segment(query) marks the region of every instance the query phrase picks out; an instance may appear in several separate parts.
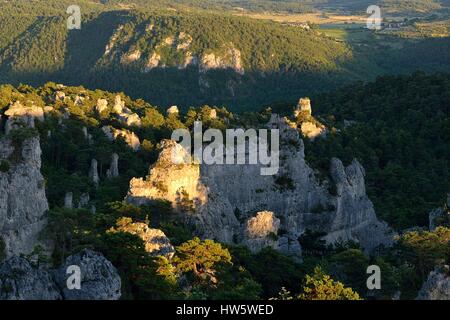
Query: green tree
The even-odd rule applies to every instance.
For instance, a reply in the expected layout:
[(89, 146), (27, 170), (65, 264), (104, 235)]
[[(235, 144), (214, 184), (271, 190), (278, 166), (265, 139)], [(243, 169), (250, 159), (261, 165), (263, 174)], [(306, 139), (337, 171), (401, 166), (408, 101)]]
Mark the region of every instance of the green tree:
[(231, 264), (231, 256), (228, 250), (222, 247), (222, 245), (213, 241), (208, 239), (203, 241), (196, 237), (182, 244), (175, 249), (177, 253), (173, 261), (178, 271), (184, 273), (192, 272), (198, 280), (206, 280), (216, 284), (217, 280), (215, 276), (217, 267), (221, 264)]
[(315, 268), (313, 275), (306, 275), (306, 283), (303, 289), (303, 293), (298, 296), (298, 299), (303, 300), (361, 300), (359, 294), (355, 292), (350, 288), (346, 288), (341, 282), (334, 281), (329, 275), (324, 274), (320, 268)]

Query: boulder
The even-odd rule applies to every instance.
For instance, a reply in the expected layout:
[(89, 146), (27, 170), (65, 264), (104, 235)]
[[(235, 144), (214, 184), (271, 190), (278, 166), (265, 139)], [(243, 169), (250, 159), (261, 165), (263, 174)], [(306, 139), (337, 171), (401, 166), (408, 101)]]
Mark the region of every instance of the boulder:
[(13, 256), (0, 265), (0, 300), (60, 300), (62, 297), (50, 274), (42, 269), (39, 269), (33, 266), (25, 259), (17, 256)]
[(427, 279), (420, 290), (416, 299), (419, 300), (450, 300), (450, 267), (447, 265), (439, 267), (436, 267), (434, 271), (430, 272)]
[(28, 254), (33, 250), (35, 245), (40, 243), (38, 236), (46, 223), (46, 218), (45, 214), (49, 207), (45, 193), (45, 181), (40, 171), (41, 167), (41, 151), (39, 137), (37, 136), (25, 140), (20, 147), (14, 146), (8, 138), (0, 138), (0, 161), (5, 161), (10, 164), (7, 172), (0, 171), (0, 234), (5, 242), (7, 256), (23, 254)]
[[(121, 295), (121, 279), (115, 267), (102, 254), (86, 249), (81, 252), (68, 257), (63, 265), (55, 271), (55, 280), (61, 291), (63, 299), (68, 300), (118, 300)], [(81, 288), (70, 290), (67, 285), (67, 280), (72, 275), (67, 273), (69, 266), (79, 266), (81, 274)]]

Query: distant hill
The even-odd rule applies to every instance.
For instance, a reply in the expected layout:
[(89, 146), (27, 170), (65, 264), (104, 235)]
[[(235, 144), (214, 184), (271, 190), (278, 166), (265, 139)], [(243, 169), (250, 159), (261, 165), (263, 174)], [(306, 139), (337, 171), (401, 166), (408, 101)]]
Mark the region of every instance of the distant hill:
[(418, 69), (426, 71), (450, 70), (449, 38), (405, 42), (398, 48), (393, 48), (372, 36), (371, 32), (365, 31), (366, 41), (356, 44), (326, 36), (313, 28), (309, 30), (296, 26), (291, 26), (199, 10), (176, 10), (154, 9), (152, 0), (145, 7), (141, 1), (131, 2), (100, 1), (94, 2), (80, 1), (83, 15), (81, 30), (68, 30), (66, 25), (68, 1), (55, 2), (55, 6), (50, 6), (48, 1), (25, 2), (20, 0), (14, 6), (7, 2), (0, 4), (0, 26), (3, 30), (0, 36), (0, 83), (43, 85), (47, 80), (114, 91), (123, 91), (134, 98), (143, 98), (163, 107), (176, 104), (183, 108), (200, 104), (224, 105), (235, 111), (257, 109), (274, 102), (293, 101), (302, 95), (325, 91), (359, 80), (370, 80), (383, 73), (408, 73)]

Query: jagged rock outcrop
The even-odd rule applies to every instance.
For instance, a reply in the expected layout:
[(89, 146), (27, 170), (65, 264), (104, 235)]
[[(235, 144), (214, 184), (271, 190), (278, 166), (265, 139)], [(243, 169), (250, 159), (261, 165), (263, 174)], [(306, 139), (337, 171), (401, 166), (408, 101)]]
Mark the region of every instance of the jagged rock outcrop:
[(311, 116), (312, 114), (311, 102), (309, 98), (300, 98), (296, 109), (294, 112), (294, 116), (296, 117), (302, 112), (306, 113), (307, 115)]
[(140, 142), (139, 138), (134, 132), (124, 129), (117, 129), (110, 126), (104, 126), (103, 125), (102, 130), (107, 137), (110, 141), (113, 141), (119, 138), (119, 137), (123, 138), (129, 147), (136, 151), (140, 149)]
[(450, 300), (450, 267), (447, 265), (439, 267), (436, 267), (434, 271), (430, 272), (427, 279), (420, 290), (416, 299), (419, 300)]
[(142, 53), (140, 50), (136, 49), (131, 51), (130, 51), (122, 55), (121, 59), (121, 63), (123, 64), (127, 64), (131, 63), (140, 59)]
[(39, 243), (38, 236), (40, 232), (46, 223), (45, 213), (49, 208), (45, 193), (45, 181), (40, 171), (41, 165), (41, 150), (38, 136), (24, 140), (21, 145), (16, 142), (14, 143), (6, 137), (0, 139), (0, 160), (8, 164), (8, 170), (4, 170), (0, 171), (0, 235), (6, 243), (6, 253), (8, 257), (22, 253), (26, 254), (32, 251), (35, 245)]
[(200, 168), (198, 164), (182, 165), (173, 165), (173, 161), (180, 163), (184, 163), (190, 156), (181, 146), (170, 140), (164, 140), (161, 145), (163, 149), (159, 156), (157, 164), (150, 170), (149, 176), (145, 180), (141, 178), (133, 178), (130, 182), (130, 189), (127, 198), (128, 201), (137, 205), (144, 204), (150, 199), (163, 199), (171, 201), (176, 208), (183, 210), (193, 209), (201, 204), (206, 203), (206, 189), (200, 180)]
[[(0, 300), (59, 300), (63, 299), (70, 300), (116, 300), (120, 298), (121, 294), (121, 280), (116, 269), (102, 254), (89, 250), (82, 250), (84, 251), (68, 257), (63, 265), (56, 270), (48, 270), (34, 266), (24, 258), (16, 256), (11, 257), (0, 265)], [(79, 267), (80, 275), (80, 289), (75, 288), (69, 289), (67, 283), (69, 279), (73, 274), (68, 266), (74, 266)]]
[(110, 178), (118, 177), (119, 175), (118, 163), (119, 157), (117, 153), (113, 153), (111, 157), (111, 162), (110, 167), (107, 171), (107, 176)]
[(89, 203), (90, 199), (90, 197), (89, 193), (82, 193), (79, 198), (77, 207), (78, 209), (86, 207)]
[(60, 293), (50, 274), (46, 271), (33, 266), (25, 259), (17, 256), (13, 256), (0, 265), (0, 300), (59, 300), (62, 298)]
[[(65, 262), (55, 273), (55, 280), (61, 291), (63, 299), (70, 300), (118, 300), (121, 295), (121, 280), (116, 268), (102, 254), (86, 249), (81, 252), (68, 257)], [(81, 288), (69, 290), (67, 286), (67, 280), (70, 274), (67, 274), (68, 267), (73, 265), (80, 267), (81, 277)]]
[(339, 159), (333, 158), (331, 162), (330, 173), (337, 190), (336, 194), (335, 211), (334, 217), (330, 222), (328, 233), (325, 239), (329, 242), (334, 242), (338, 240), (350, 240), (357, 239), (366, 250), (371, 251), (381, 244), (388, 245), (393, 243), (392, 233), (387, 224), (378, 220), (375, 213), (372, 203), (366, 195), (364, 178), (365, 174), (364, 169), (356, 159), (346, 168)]
[(15, 101), (4, 113), (7, 118), (5, 125), (5, 133), (8, 134), (14, 129), (25, 127), (34, 128), (35, 126), (35, 118), (42, 122), (44, 119), (44, 112), (43, 108), (33, 105), (29, 106), (25, 106), (19, 101)]
[(73, 208), (73, 193), (71, 192), (66, 192), (64, 199), (64, 208), (71, 209)]
[(137, 127), (141, 126), (141, 120), (139, 116), (135, 113), (132, 112), (129, 108), (125, 106), (125, 102), (123, 101), (122, 100), (120, 95), (116, 95), (115, 99), (115, 103), (113, 108), (113, 112), (118, 115), (117, 116), (119, 121), (128, 126), (137, 126)]
[(90, 168), (89, 175), (90, 180), (94, 183), (94, 185), (98, 186), (99, 182), (98, 167), (98, 163), (96, 159), (92, 159)]
[(171, 260), (175, 253), (175, 249), (171, 244), (169, 239), (162, 230), (149, 228), (146, 223), (138, 222), (132, 222), (132, 218), (123, 218), (118, 222), (117, 227), (111, 229), (110, 232), (124, 232), (136, 235), (142, 239), (144, 243), (146, 252), (147, 252), (153, 256), (163, 256)]
[(231, 45), (225, 48), (223, 54), (207, 53), (202, 55), (199, 66), (200, 72), (205, 72), (212, 69), (233, 69), (237, 73), (243, 75), (245, 72), (243, 68), (241, 58), (241, 51), (237, 49)]
[(99, 114), (105, 111), (106, 110), (108, 110), (108, 101), (105, 99), (98, 99), (97, 102), (95, 109)]
[[(298, 103), (297, 107), (294, 111), (294, 116), (299, 123), (298, 125), (300, 130), (304, 136), (312, 140), (318, 137), (322, 136), (322, 137), (326, 135), (327, 131), (326, 127), (312, 116), (312, 111), (311, 102), (309, 98), (301, 98)], [(296, 125), (292, 123), (293, 126)]]
[(178, 114), (179, 112), (179, 110), (177, 106), (171, 106), (171, 107), (166, 110), (168, 111), (166, 111), (168, 115), (171, 114)]
[(270, 247), (277, 248), (278, 232), (280, 224), (280, 220), (274, 216), (273, 212), (266, 211), (262, 211), (257, 213), (255, 217), (253, 217), (247, 220), (246, 227), (244, 231), (244, 243), (251, 251), (256, 252), (260, 250), (265, 247)]
[(230, 243), (245, 243), (248, 238), (246, 234), (246, 221), (260, 211), (271, 211), (280, 221), (280, 228), (285, 231), (274, 246), (279, 250), (290, 254), (299, 255), (301, 250), (298, 238), (306, 229), (328, 233), (324, 239), (331, 243), (342, 240), (355, 240), (368, 252), (373, 250), (379, 245), (390, 245), (393, 241), (393, 232), (386, 224), (378, 220), (371, 202), (365, 193), (364, 170), (356, 160), (346, 168), (338, 159), (333, 159), (330, 165), (332, 180), (321, 181), (316, 178), (314, 170), (305, 162), (303, 142), (297, 129), (292, 127), (286, 119), (273, 115), (267, 127), (280, 130), (280, 167), (276, 176), (265, 176), (260, 174), (263, 166), (259, 164), (212, 165), (189, 163), (178, 161), (190, 156), (182, 147), (173, 141), (163, 141), (163, 149), (157, 162), (151, 169), (147, 179), (138, 178), (132, 179), (126, 201), (135, 204), (144, 204), (155, 199), (169, 200), (175, 209), (181, 212), (186, 222), (194, 225), (197, 232), (200, 236)]
[(6, 110), (4, 114), (9, 117), (32, 117), (41, 121), (45, 120), (44, 119), (44, 111), (42, 107), (34, 106), (36, 105), (28, 106), (23, 106), (20, 101), (16, 101)]
[(324, 125), (322, 125), (317, 122), (306, 121), (301, 123), (300, 128), (302, 134), (312, 140), (313, 140), (318, 137), (323, 136), (326, 134), (326, 130)]

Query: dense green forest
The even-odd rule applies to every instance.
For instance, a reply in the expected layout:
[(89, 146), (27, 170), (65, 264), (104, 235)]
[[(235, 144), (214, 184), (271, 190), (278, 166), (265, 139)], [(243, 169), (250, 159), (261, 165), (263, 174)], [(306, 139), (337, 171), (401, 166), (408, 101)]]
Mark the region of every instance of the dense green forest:
[[(266, 298), (289, 299), (323, 299), (319, 292), (335, 292), (335, 299), (389, 299), (400, 290), (402, 299), (413, 299), (428, 274), (438, 263), (449, 263), (449, 221), (441, 221), (443, 226), (431, 232), (420, 229), (401, 232), (395, 247), (378, 251), (372, 256), (366, 256), (355, 242), (341, 243), (331, 248), (320, 239), (323, 234), (306, 230), (299, 240), (302, 246), (302, 261), (288, 257), (268, 248), (254, 254), (245, 248), (195, 238), (195, 230), (178, 222), (177, 216), (167, 202), (156, 202), (150, 206), (136, 207), (123, 202), (130, 177), (146, 175), (149, 164), (156, 160), (159, 140), (169, 137), (173, 128), (190, 127), (194, 119), (202, 120), (207, 126), (221, 128), (228, 126), (253, 125), (267, 121), (267, 109), (261, 113), (246, 113), (237, 119), (225, 109), (216, 108), (218, 119), (209, 119), (211, 107), (192, 108), (185, 114), (164, 116), (157, 108), (142, 100), (133, 100), (119, 92), (125, 104), (142, 118), (142, 127), (132, 127), (142, 142), (141, 150), (133, 151), (121, 138), (111, 143), (99, 128), (105, 125), (124, 128), (107, 110), (99, 114), (95, 109), (97, 99), (105, 99), (112, 104), (117, 94), (98, 90), (93, 91), (80, 87), (63, 87), (53, 82), (39, 88), (23, 85), (16, 87), (5, 85), (0, 87), (0, 109), (1, 113), (15, 100), (40, 106), (51, 105), (54, 109), (44, 122), (36, 122), (36, 129), (13, 130), (10, 134), (15, 144), (32, 135), (40, 134), (43, 153), (43, 171), (46, 181), (46, 193), (50, 204), (49, 223), (43, 235), (54, 240), (54, 254), (49, 258), (40, 250), (35, 251), (38, 261), (60, 264), (65, 257), (85, 247), (100, 251), (117, 267), (122, 279), (123, 299), (251, 299)], [(305, 139), (307, 159), (319, 174), (325, 174), (329, 157), (338, 155), (346, 162), (355, 156), (363, 162), (367, 172), (366, 183), (378, 213), (397, 228), (425, 225), (428, 209), (441, 206), (449, 186), (449, 119), (448, 110), (450, 76), (444, 74), (428, 75), (418, 73), (407, 77), (383, 77), (373, 83), (354, 85), (351, 90), (342, 90), (314, 97), (313, 102), (323, 122), (331, 129), (327, 137), (310, 142)], [(131, 222), (142, 222), (163, 230), (177, 249), (172, 260), (148, 255), (140, 238), (127, 232)], [(63, 209), (64, 194), (73, 191), (75, 203), (82, 193), (88, 192), (96, 209), (95, 215), (87, 209)], [(383, 271), (383, 288), (375, 293), (368, 291), (365, 282), (367, 265), (378, 264)], [(88, 177), (90, 161), (93, 157), (99, 161), (100, 184), (96, 187)], [(113, 151), (119, 155), (119, 178), (106, 178)], [(274, 104), (273, 111), (290, 114), (291, 108)], [(194, 262), (208, 272), (204, 275), (191, 268)], [(74, 103), (77, 97), (83, 97), (82, 103)], [(344, 120), (351, 121), (351, 126), (343, 126)], [(90, 138), (86, 137), (83, 128), (87, 128)], [(56, 99), (63, 91), (65, 99)], [(3, 163), (2, 170), (9, 170)]]
[[(0, 25), (3, 31), (0, 37), (0, 83), (43, 85), (46, 81), (51, 81), (113, 91), (124, 91), (135, 99), (142, 98), (162, 106), (178, 105), (185, 110), (192, 105), (210, 104), (223, 105), (234, 111), (257, 110), (263, 106), (276, 102), (293, 101), (300, 96), (327, 91), (358, 80), (366, 81), (387, 73), (409, 73), (419, 69), (426, 72), (450, 70), (450, 42), (449, 38), (402, 40), (380, 38), (369, 31), (363, 31), (365, 40), (361, 42), (339, 41), (322, 33), (314, 28), (308, 31), (298, 27), (201, 10), (166, 10), (137, 2), (133, 11), (114, 2), (79, 2), (82, 9), (82, 30), (67, 30), (66, 23), (68, 15), (65, 11), (69, 2), (59, 1), (52, 7), (39, 1), (32, 3), (23, 1), (14, 6), (8, 2), (0, 4)], [(223, 66), (204, 72), (195, 64), (183, 65), (188, 56), (198, 59), (212, 53), (221, 58)], [(159, 55), (159, 65), (151, 68), (146, 67), (154, 54)], [(238, 50), (239, 56), (226, 57), (231, 49)], [(186, 36), (186, 47), (180, 46), (180, 36)], [(128, 62), (130, 54), (139, 52), (136, 59)], [(236, 73), (236, 66), (243, 69)]]
[(410, 76), (387, 76), (379, 78), (374, 82), (366, 85), (360, 84), (328, 94), (320, 95), (313, 99), (316, 111), (332, 129), (327, 138), (307, 143), (306, 152), (308, 159), (322, 169), (327, 168), (330, 157), (335, 156), (349, 162), (355, 157), (360, 159), (366, 170), (367, 176), (366, 182), (370, 198), (374, 201), (377, 213), (394, 227), (405, 228), (415, 225), (428, 226), (428, 211), (445, 203), (446, 195), (450, 189), (450, 78), (448, 74), (440, 74), (429, 76), (422, 73), (416, 73)]
[[(82, 30), (68, 30), (66, 10), (72, 0), (19, 0), (0, 2), (0, 129), (5, 126), (4, 112), (16, 100), (24, 105), (51, 106), (43, 122), (36, 120), (36, 128), (12, 130), (9, 137), (16, 146), (31, 136), (39, 135), (42, 152), (42, 169), (49, 206), (48, 225), (41, 236), (53, 239), (54, 250), (51, 256), (37, 248), (32, 261), (57, 266), (68, 256), (86, 247), (99, 251), (117, 268), (122, 278), (122, 299), (322, 299), (322, 292), (331, 292), (334, 299), (390, 299), (401, 292), (400, 299), (413, 299), (429, 273), (436, 265), (450, 263), (450, 220), (445, 216), (436, 230), (428, 231), (428, 213), (434, 208), (443, 207), (450, 185), (450, 38), (399, 39), (364, 30), (362, 40), (338, 39), (327, 35), (314, 25), (308, 30), (295, 26), (234, 16), (233, 11), (300, 13), (314, 11), (362, 13), (369, 4), (379, 4), (391, 12), (447, 12), (450, 1), (411, 0), (349, 1), (327, 0), (166, 0), (78, 0), (82, 10)], [(254, 254), (244, 247), (197, 239), (195, 230), (181, 222), (168, 202), (156, 201), (151, 205), (137, 207), (124, 202), (131, 178), (145, 176), (159, 154), (161, 140), (169, 137), (175, 128), (191, 128), (194, 120), (201, 120), (206, 128), (252, 127), (265, 125), (272, 111), (290, 117), (300, 96), (309, 96), (312, 102), (313, 116), (327, 127), (327, 138), (304, 139), (306, 160), (320, 179), (327, 179), (330, 159), (337, 156), (346, 164), (356, 157), (365, 167), (367, 192), (379, 217), (388, 222), (399, 234), (394, 246), (365, 255), (357, 243), (347, 242), (329, 246), (322, 240), (323, 234), (307, 230), (299, 239), (302, 249), (302, 259), (295, 259), (268, 248)], [(176, 249), (173, 259), (149, 256), (140, 237), (127, 232), (132, 222), (145, 223), (164, 232)], [(117, 96), (141, 119), (141, 126), (127, 126), (110, 110)], [(133, 131), (141, 141), (140, 150), (133, 150), (122, 137), (110, 142), (102, 130), (104, 126)], [(222, 57), (225, 67), (205, 71), (195, 64), (183, 66), (188, 54), (198, 58), (210, 54)], [(383, 276), (382, 290), (368, 291), (366, 267), (373, 264), (380, 266)], [(119, 177), (107, 177), (113, 152), (119, 156)], [(92, 158), (97, 160), (100, 182), (96, 186), (89, 177)], [(73, 193), (74, 209), (64, 208), (64, 197), (69, 192)], [(91, 207), (78, 208), (77, 203), (89, 192)], [(181, 113), (167, 115), (163, 110), (172, 105), (179, 105)], [(106, 99), (109, 107), (99, 113), (97, 106), (98, 99)], [(154, 68), (146, 67), (154, 55), (159, 55), (161, 62)], [(0, 171), (8, 171), (11, 163), (1, 161)], [(4, 258), (4, 244), (0, 236), (0, 263)], [(210, 118), (211, 108), (217, 112), (217, 119)]]

